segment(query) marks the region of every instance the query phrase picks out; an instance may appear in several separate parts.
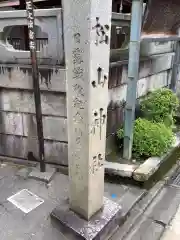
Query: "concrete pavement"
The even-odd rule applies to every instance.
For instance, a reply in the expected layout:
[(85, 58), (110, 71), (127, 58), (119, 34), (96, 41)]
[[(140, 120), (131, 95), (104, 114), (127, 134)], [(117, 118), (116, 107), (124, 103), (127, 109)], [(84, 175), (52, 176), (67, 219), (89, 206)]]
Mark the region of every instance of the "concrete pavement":
[[(62, 232), (57, 222), (51, 219), (50, 214), (54, 208), (68, 199), (69, 183), (68, 176), (62, 174), (57, 172), (49, 184), (26, 177), (26, 174), (19, 176), (17, 174), (22, 167), (14, 164), (0, 164), (0, 240), (65, 240), (69, 239), (66, 234)], [(104, 196), (105, 196), (114, 201), (119, 203), (122, 207), (122, 212), (123, 216), (127, 216), (128, 213), (137, 201), (139, 201), (143, 194), (144, 190), (131, 186), (106, 182)], [(45, 202), (27, 214), (23, 212), (6, 199), (24, 189), (26, 189), (44, 200)]]
[(176, 214), (175, 215), (169, 226), (168, 226), (161, 239), (162, 240), (179, 240), (180, 238), (180, 205), (179, 207)]
[[(180, 191), (179, 178), (180, 168), (178, 162), (166, 175), (162, 180), (155, 185), (148, 191), (147, 195), (138, 202), (130, 212), (128, 218), (124, 224), (120, 226), (118, 230), (110, 240), (159, 240), (163, 237), (165, 237), (164, 233), (172, 228), (170, 228), (172, 220), (178, 211), (180, 206)], [(175, 234), (177, 235), (180, 220), (176, 220), (174, 224), (176, 230)], [(172, 237), (172, 232), (170, 232), (171, 234), (170, 238), (162, 239), (163, 240), (177, 240)], [(179, 240), (180, 238), (179, 235), (177, 239)]]
[[(64, 233), (57, 222), (51, 219), (50, 214), (54, 208), (68, 199), (69, 181), (67, 176), (57, 172), (52, 180), (49, 184), (29, 178), (28, 179), (26, 173), (21, 176), (16, 175), (23, 166), (11, 164), (0, 164), (0, 240), (66, 240), (70, 238)], [(167, 179), (159, 182), (144, 196), (145, 191), (141, 189), (129, 185), (105, 182), (105, 189), (104, 196), (118, 203), (122, 206), (122, 215), (129, 218), (124, 218), (125, 221), (111, 238), (111, 240), (157, 240), (173, 240), (180, 239), (180, 187), (174, 185), (174, 181), (167, 182)], [(45, 202), (27, 214), (24, 213), (10, 202), (7, 199), (21, 190), (25, 188), (45, 201)]]

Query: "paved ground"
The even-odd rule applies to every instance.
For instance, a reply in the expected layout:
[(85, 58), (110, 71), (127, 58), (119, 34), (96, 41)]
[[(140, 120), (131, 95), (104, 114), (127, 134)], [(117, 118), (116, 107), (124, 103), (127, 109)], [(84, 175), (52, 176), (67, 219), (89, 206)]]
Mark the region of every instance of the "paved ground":
[[(53, 209), (64, 201), (67, 201), (68, 195), (68, 176), (59, 173), (56, 173), (52, 181), (48, 184), (31, 179), (25, 179), (22, 177), (16, 175), (18, 171), (21, 167), (13, 164), (0, 164), (0, 240), (63, 240), (67, 239), (60, 231), (58, 224), (51, 219), (50, 214)], [(143, 195), (144, 191), (137, 188), (120, 184), (106, 183), (105, 186), (105, 196), (121, 204), (122, 206), (123, 214), (126, 215), (134, 205)], [(27, 189), (44, 200), (44, 203), (31, 212), (27, 214), (24, 213), (6, 199), (23, 189)]]
[[(17, 172), (23, 167), (11, 164), (0, 164), (0, 240), (67, 240), (68, 238), (63, 235), (59, 227), (58, 223), (51, 219), (50, 214), (54, 208), (68, 199), (68, 176), (59, 173), (56, 173), (52, 181), (48, 184), (32, 179), (28, 179), (21, 176), (17, 176)], [(180, 186), (175, 185), (175, 182), (162, 180), (157, 184), (144, 197), (145, 191), (135, 187), (121, 184), (109, 183), (105, 182), (105, 191), (104, 195), (114, 201), (118, 202), (122, 207), (122, 213), (124, 216), (128, 216), (127, 220), (122, 224), (116, 233), (112, 236), (111, 240), (173, 240), (180, 239)], [(44, 200), (44, 203), (42, 204), (34, 210), (27, 214), (24, 213), (6, 199), (23, 189), (27, 189)]]
[[(125, 222), (117, 231), (112, 237), (111, 240), (169, 240), (173, 240), (180, 239), (180, 235), (178, 235), (178, 238), (173, 238), (177, 233), (177, 228), (180, 227), (180, 185), (176, 183), (178, 183), (177, 179), (179, 179), (180, 168), (177, 163), (177, 166), (170, 171), (167, 176), (155, 185), (147, 194), (147, 195), (138, 202), (129, 213), (129, 217)], [(175, 215), (177, 211), (178, 219), (176, 215), (174, 222), (171, 222)], [(165, 238), (163, 239), (162, 236)]]
[(178, 209), (178, 210), (170, 224), (170, 225), (165, 232), (162, 238), (160, 239), (163, 240), (179, 240), (180, 238), (180, 205)]

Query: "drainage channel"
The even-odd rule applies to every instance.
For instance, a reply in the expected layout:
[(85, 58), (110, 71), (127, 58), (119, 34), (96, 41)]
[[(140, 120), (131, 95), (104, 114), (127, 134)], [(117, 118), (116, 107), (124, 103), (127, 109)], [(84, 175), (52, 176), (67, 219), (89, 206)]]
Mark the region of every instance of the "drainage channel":
[(173, 175), (167, 184), (170, 185), (178, 187), (180, 187), (180, 166), (174, 175)]
[[(165, 176), (172, 167), (180, 161), (180, 149), (178, 148), (161, 166), (155, 174), (151, 176), (149, 180), (143, 184), (143, 188), (149, 190), (158, 182), (164, 179)], [(173, 177), (171, 177), (167, 184), (170, 185), (174, 184), (173, 182), (178, 180), (179, 178), (179, 184), (180, 182), (180, 167), (179, 167), (174, 174)]]

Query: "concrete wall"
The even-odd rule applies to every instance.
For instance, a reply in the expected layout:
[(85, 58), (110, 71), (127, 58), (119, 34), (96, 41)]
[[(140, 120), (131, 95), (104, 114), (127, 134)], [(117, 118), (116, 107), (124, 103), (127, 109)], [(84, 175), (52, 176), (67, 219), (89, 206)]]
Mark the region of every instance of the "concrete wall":
[[(28, 152), (33, 152), (37, 157), (37, 146), (35, 112), (34, 101), (32, 87), (31, 67), (28, 52), (25, 53), (28, 57), (24, 63), (21, 58), (22, 51), (13, 51), (13, 56), (9, 62), (6, 57), (9, 56), (9, 47), (0, 40), (0, 49), (3, 48), (6, 61), (3, 60), (3, 55), (0, 55), (0, 155), (5, 155), (27, 159)], [(40, 53), (39, 82), (40, 82), (42, 106), (45, 146), (45, 156), (47, 161), (66, 165), (68, 164), (67, 157), (67, 125), (66, 102), (66, 90), (65, 67), (62, 66), (64, 56), (62, 39), (57, 37), (55, 45), (49, 44), (47, 52)], [(171, 75), (171, 70), (173, 58), (173, 43), (167, 43), (163, 45), (149, 43), (141, 47), (142, 57), (140, 67), (140, 79), (138, 82), (137, 98), (146, 94), (148, 91), (169, 85)], [(123, 123), (123, 111), (122, 102), (126, 99), (127, 83), (127, 61), (122, 61), (120, 66), (113, 67), (113, 62), (110, 69), (109, 84), (109, 98), (108, 115), (107, 138), (107, 145), (110, 146), (109, 142), (119, 126)], [(62, 28), (59, 32), (53, 22), (58, 22), (61, 17), (61, 11), (52, 10), (37, 10), (35, 15), (41, 17), (42, 21), (36, 21), (37, 25), (43, 27), (50, 38), (62, 35)], [(16, 15), (14, 10), (11, 14), (11, 21), (8, 19), (7, 23), (1, 19), (6, 13), (0, 13), (0, 30), (6, 26), (10, 26)], [(19, 11), (19, 23), (17, 20), (16, 25), (20, 24), (24, 24), (25, 15), (24, 11)], [(59, 55), (61, 60), (56, 62)], [(53, 52), (49, 51), (53, 46)], [(110, 149), (107, 148), (107, 154)], [(48, 16), (48, 21), (45, 16)], [(48, 56), (50, 58), (47, 62)]]

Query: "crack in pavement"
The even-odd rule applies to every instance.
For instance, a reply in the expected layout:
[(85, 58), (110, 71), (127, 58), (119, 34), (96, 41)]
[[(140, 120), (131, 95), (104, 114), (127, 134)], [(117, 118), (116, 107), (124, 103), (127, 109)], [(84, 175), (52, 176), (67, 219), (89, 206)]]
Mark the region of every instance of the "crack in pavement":
[(5, 202), (0, 202), (0, 206), (4, 209), (5, 209), (6, 212), (10, 213), (10, 212), (6, 206), (4, 204), (8, 201), (3, 201)]
[(166, 228), (167, 224), (166, 224), (163, 222), (159, 220), (153, 220), (154, 222), (160, 225), (165, 228)]

